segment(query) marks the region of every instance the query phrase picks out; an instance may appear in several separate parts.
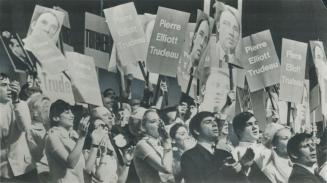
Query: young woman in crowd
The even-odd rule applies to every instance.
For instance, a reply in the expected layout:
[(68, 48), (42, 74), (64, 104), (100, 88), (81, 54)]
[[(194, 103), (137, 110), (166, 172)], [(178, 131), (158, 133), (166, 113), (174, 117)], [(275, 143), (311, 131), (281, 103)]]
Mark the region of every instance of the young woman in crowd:
[[(143, 133), (143, 137), (137, 144), (134, 153), (134, 163), (136, 171), (141, 183), (157, 183), (166, 181), (170, 181), (169, 180), (171, 176), (162, 176), (158, 174), (172, 174), (173, 159), (172, 152), (171, 140), (163, 127), (162, 128), (163, 123), (155, 110), (147, 110), (144, 115), (141, 124), (141, 129)], [(161, 180), (165, 178), (167, 180)]]
[(182, 178), (181, 173), (181, 164), (180, 166), (182, 154), (187, 150), (191, 148), (196, 144), (195, 140), (190, 137), (188, 132), (187, 127), (180, 123), (176, 123), (178, 124), (173, 125), (170, 130), (170, 136), (172, 140), (173, 154), (173, 174), (175, 178), (175, 182), (181, 182)]
[(77, 137), (72, 129), (74, 120), (74, 115), (71, 110), (71, 106), (63, 100), (58, 100), (51, 104), (49, 117), (51, 121), (51, 127), (45, 140), (45, 151), (47, 159), (49, 164), (50, 176), (50, 182), (57, 183), (68, 183), (77, 182), (84, 183), (84, 176), (85, 160), (82, 154), (82, 152), (89, 125), (89, 117), (83, 118), (81, 119), (78, 130), (78, 135)]
[(269, 160), (262, 171), (268, 178), (272, 183), (287, 183), (292, 170), (292, 163), (290, 159), (289, 158), (287, 151), (287, 145), (288, 141), (291, 137), (291, 133), (290, 129), (286, 128), (282, 128), (278, 130), (277, 130), (273, 136), (271, 144), (272, 144), (272, 152), (271, 156)]

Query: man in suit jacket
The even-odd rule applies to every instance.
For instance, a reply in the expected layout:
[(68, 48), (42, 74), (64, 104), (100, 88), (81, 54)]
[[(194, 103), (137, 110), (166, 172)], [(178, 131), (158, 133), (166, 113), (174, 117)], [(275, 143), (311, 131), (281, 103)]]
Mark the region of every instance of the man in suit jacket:
[(316, 148), (316, 146), (312, 138), (312, 134), (301, 133), (296, 135), (290, 139), (287, 145), (287, 150), (291, 160), (294, 163), (292, 172), (289, 178), (289, 183), (322, 183), (320, 177), (315, 175), (315, 168), (314, 168), (317, 161)]
[[(233, 179), (237, 177), (237, 172), (240, 172), (241, 166), (239, 162), (235, 162), (232, 158), (231, 154), (226, 151), (215, 149), (215, 143), (218, 137), (219, 132), (217, 123), (212, 112), (200, 112), (191, 119), (189, 127), (191, 134), (198, 140), (197, 145), (193, 148), (187, 151), (182, 155), (181, 162), (181, 173), (186, 183), (205, 183), (224, 182), (228, 181), (224, 179), (229, 177)], [(228, 176), (223, 176), (223, 174), (228, 174)], [(230, 160), (227, 163), (227, 159)]]

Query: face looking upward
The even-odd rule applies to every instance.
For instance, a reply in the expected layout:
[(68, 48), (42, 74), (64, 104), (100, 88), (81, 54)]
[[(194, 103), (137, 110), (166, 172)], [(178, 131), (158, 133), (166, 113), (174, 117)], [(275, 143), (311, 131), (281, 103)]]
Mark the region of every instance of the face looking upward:
[(287, 144), (289, 140), (291, 137), (291, 133), (289, 129), (285, 128), (283, 129), (282, 129), (276, 132), (276, 136), (277, 140), (275, 146), (276, 149), (275, 150), (279, 153), (286, 156), (287, 154), (288, 156), (287, 149)]
[[(10, 83), (9, 78), (0, 78), (0, 103), (6, 103), (10, 101), (11, 97), (11, 93), (9, 85)], [(1, 75), (0, 77), (2, 77)]]
[(226, 51), (233, 49), (235, 49), (238, 43), (240, 34), (240, 27), (235, 17), (230, 11), (227, 10), (222, 12), (219, 22), (217, 24), (217, 31), (219, 35), (219, 41), (223, 49)]
[(159, 127), (159, 125), (161, 122), (159, 115), (154, 111), (152, 111), (147, 113), (144, 120), (146, 120), (143, 123), (143, 127), (145, 131), (145, 133), (155, 138), (158, 138), (160, 136), (158, 131)]
[(314, 139), (305, 139), (300, 145), (299, 153), (298, 155), (297, 162), (310, 167), (314, 165), (313, 164), (317, 162), (316, 145), (313, 140)]
[(241, 136), (241, 141), (244, 142), (256, 142), (259, 138), (259, 130), (258, 121), (254, 118), (256, 117), (251, 117), (246, 123), (246, 125), (243, 131), (240, 136)]
[(209, 141), (215, 141), (217, 140), (219, 135), (219, 131), (217, 123), (214, 117), (205, 117), (201, 122), (200, 127), (199, 138), (205, 139)]
[(193, 37), (193, 46), (190, 54), (193, 61), (194, 59), (195, 63), (193, 64), (197, 65), (198, 64), (205, 49), (208, 43), (209, 39), (209, 22), (205, 20), (203, 20), (200, 24), (198, 29), (195, 33)]

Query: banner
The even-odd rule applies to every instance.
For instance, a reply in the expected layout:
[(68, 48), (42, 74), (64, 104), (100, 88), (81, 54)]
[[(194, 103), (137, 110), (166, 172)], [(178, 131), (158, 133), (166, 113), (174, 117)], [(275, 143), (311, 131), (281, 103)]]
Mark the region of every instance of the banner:
[(28, 31), (26, 39), (30, 36), (39, 34), (39, 32), (41, 32), (46, 33), (47, 37), (55, 43), (58, 41), (59, 34), (63, 23), (64, 17), (64, 13), (53, 9), (44, 7), (42, 6), (36, 5), (33, 13)]
[(37, 35), (33, 35), (29, 37), (29, 45), (26, 49), (32, 52), (38, 60), (41, 65), (42, 69), (46, 72), (52, 74), (56, 74), (60, 72), (64, 71), (68, 69), (68, 64), (66, 60), (66, 59), (62, 53), (56, 46), (53, 42), (48, 40), (46, 34), (42, 32), (41, 32)]
[(303, 90), (303, 85), (305, 74), (306, 59), (307, 51), (307, 43), (304, 43), (283, 38), (282, 41), (281, 70), (280, 83), (280, 91), (279, 100), (300, 104), (302, 100)]
[(184, 41), (186, 28), (189, 18), (190, 14), (188, 13), (162, 7), (159, 7), (157, 14), (156, 20), (152, 34), (147, 54), (146, 65), (150, 72), (158, 73), (167, 76), (176, 77), (177, 69)]
[(67, 52), (66, 56), (69, 61), (70, 69), (69, 69), (71, 76), (73, 88), (74, 97), (77, 102), (90, 104), (98, 106), (103, 106), (103, 104), (97, 74), (93, 58), (91, 57), (74, 52)]
[(137, 68), (139, 71), (138, 61), (145, 61), (146, 43), (144, 31), (138, 16), (133, 2), (128, 3), (110, 8), (104, 10), (105, 15), (108, 26), (114, 40), (120, 62), (120, 66), (124, 70), (125, 74), (129, 74), (135, 72)]
[(74, 97), (72, 90), (72, 86), (70, 81), (64, 73), (50, 74), (51, 73), (42, 72), (39, 75), (41, 81), (40, 84), (41, 89), (44, 95), (48, 96), (52, 102), (53, 102), (59, 99), (63, 100), (67, 102), (72, 105), (74, 105), (75, 104)]
[(320, 41), (310, 41), (311, 52), (313, 57), (314, 62), (316, 69), (317, 76), (318, 78), (318, 82), (320, 90), (320, 100), (322, 113), (326, 118), (327, 114), (327, 74), (326, 76), (327, 68), (327, 61), (323, 43)]
[(102, 68), (106, 70), (108, 70), (110, 58), (113, 46), (113, 40), (109, 31), (108, 26), (105, 21), (105, 18), (86, 12), (85, 15), (85, 33), (84, 50), (84, 54), (93, 57), (95, 62), (96, 67)]
[(243, 38), (243, 55), (244, 61), (242, 64), (246, 70), (246, 75), (249, 86), (251, 92), (257, 91), (263, 88), (273, 85), (278, 84), (280, 79), (280, 67), (279, 60), (277, 56), (270, 32), (270, 30), (266, 30)]

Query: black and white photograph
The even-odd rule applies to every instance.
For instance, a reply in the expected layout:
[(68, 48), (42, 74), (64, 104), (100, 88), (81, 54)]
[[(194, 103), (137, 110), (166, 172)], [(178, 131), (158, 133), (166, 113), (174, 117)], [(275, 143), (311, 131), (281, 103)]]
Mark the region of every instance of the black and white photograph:
[(0, 183), (327, 183), (327, 55), (327, 0), (12, 0), (0, 0)]

